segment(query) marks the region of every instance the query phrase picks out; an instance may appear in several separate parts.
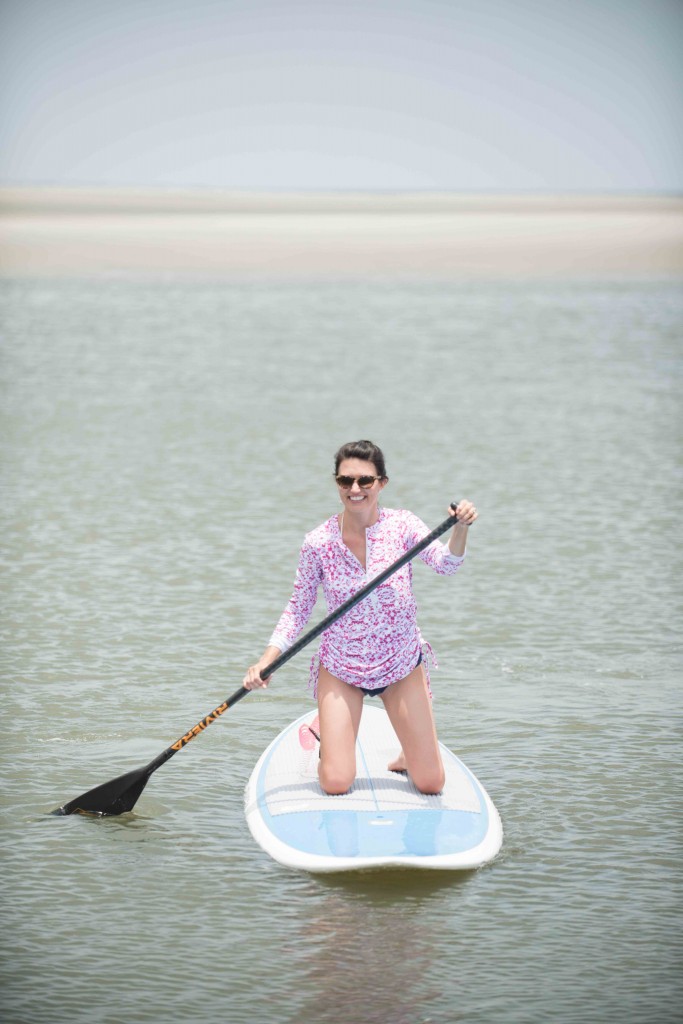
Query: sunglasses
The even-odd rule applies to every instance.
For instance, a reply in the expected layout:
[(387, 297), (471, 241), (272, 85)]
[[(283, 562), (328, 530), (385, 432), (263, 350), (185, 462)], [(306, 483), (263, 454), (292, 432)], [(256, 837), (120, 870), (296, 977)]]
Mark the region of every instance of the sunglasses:
[(335, 477), (337, 485), (343, 489), (351, 489), (355, 481), (361, 489), (369, 489), (373, 486), (374, 482), (383, 479), (379, 476), (364, 475), (357, 477), (339, 475)]

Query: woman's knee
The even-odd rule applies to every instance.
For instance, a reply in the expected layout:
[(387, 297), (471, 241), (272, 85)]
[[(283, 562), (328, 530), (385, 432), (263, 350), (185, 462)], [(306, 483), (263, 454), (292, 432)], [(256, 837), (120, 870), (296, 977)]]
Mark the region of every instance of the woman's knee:
[(319, 768), (319, 779), (321, 787), (326, 794), (331, 795), (341, 795), (346, 793), (351, 787), (355, 778), (355, 767), (345, 769), (338, 766), (330, 766), (321, 761)]
[(425, 795), (437, 795), (442, 792), (445, 784), (445, 773), (442, 765), (428, 769), (423, 769), (416, 773), (410, 773), (411, 780), (418, 790)]

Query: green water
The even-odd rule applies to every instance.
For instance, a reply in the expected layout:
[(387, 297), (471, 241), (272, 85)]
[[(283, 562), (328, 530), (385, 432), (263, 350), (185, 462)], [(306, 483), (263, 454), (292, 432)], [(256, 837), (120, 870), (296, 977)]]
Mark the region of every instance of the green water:
[[(2, 430), (4, 1019), (10, 1024), (133, 1024), (171, 1020), (204, 1024), (450, 1024), (454, 1022), (664, 1022), (678, 1020), (681, 1006), (680, 727), (681, 289), (674, 283), (314, 284), (16, 280), (2, 284)], [(301, 535), (336, 510), (331, 457), (338, 444), (361, 435), (381, 443), (388, 460), (387, 506), (409, 507), (431, 525), (441, 522), (450, 499), (470, 496), (481, 510), (465, 569), (452, 580), (415, 568), (421, 627), (440, 659), (433, 681), (439, 736), (477, 773), (501, 813), (506, 836), (500, 858), (479, 872), (453, 876), (400, 873), (324, 879), (291, 872), (272, 862), (251, 840), (242, 812), (243, 788), (259, 753), (281, 728), (306, 708), (307, 651), (288, 663), (267, 693), (249, 696), (154, 775), (132, 815), (117, 819), (54, 818), (47, 812), (88, 788), (147, 762), (236, 689), (247, 664), (260, 653), (289, 594)]]

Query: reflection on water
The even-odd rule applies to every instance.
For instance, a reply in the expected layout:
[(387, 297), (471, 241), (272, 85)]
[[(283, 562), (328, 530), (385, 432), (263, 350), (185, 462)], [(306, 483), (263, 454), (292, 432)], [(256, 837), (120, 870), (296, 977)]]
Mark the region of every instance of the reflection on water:
[[(3, 284), (2, 475), (4, 845), (4, 1011), (9, 1024), (85, 1024), (176, 1020), (197, 1022), (497, 1022), (674, 1021), (680, 1004), (680, 844), (677, 836), (680, 553), (673, 544), (680, 501), (680, 293), (672, 283), (319, 285), (16, 281)], [(272, 737), (306, 708), (307, 656), (280, 671), (268, 693), (249, 696), (153, 775), (133, 813), (119, 819), (55, 818), (48, 812), (87, 789), (147, 763), (233, 691), (266, 640), (289, 595), (301, 534), (335, 510), (329, 458), (343, 440), (370, 435), (387, 449), (390, 483), (384, 498), (436, 525), (453, 497), (474, 496), (481, 511), (465, 569), (453, 581), (414, 571), (422, 628), (441, 661), (432, 679), (440, 736), (479, 776), (504, 818), (505, 846), (485, 870), (453, 876), (401, 872), (318, 879), (287, 871), (256, 848), (243, 819), (243, 789), (255, 761)]]
[[(440, 992), (430, 977), (430, 967), (436, 946), (429, 908), (430, 900), (421, 883), (417, 883), (417, 894), (411, 880), (394, 875), (391, 884), (384, 882), (379, 891), (375, 880), (365, 878), (364, 887), (343, 885), (336, 889), (328, 885), (324, 900), (319, 900), (310, 913), (310, 923), (317, 937), (316, 947), (304, 973), (305, 996), (300, 1009), (303, 1018), (323, 1022), (338, 1022), (343, 1011), (343, 1019), (376, 1022), (391, 1020), (400, 1024), (423, 1020), (423, 1010)], [(349, 965), (350, 969), (340, 972), (339, 963)]]

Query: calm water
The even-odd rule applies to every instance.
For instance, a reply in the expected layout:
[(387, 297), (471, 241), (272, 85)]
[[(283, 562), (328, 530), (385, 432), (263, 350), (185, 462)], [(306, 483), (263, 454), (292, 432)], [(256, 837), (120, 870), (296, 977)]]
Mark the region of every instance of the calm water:
[[(680, 717), (681, 291), (674, 283), (327, 285), (15, 281), (2, 285), (3, 308), (4, 868), (4, 1019), (10, 1024), (133, 1024), (166, 1020), (239, 1024), (449, 1024), (453, 1022), (667, 1022), (681, 1019)], [(436, 526), (451, 498), (473, 497), (481, 511), (465, 570), (453, 580), (415, 569), (423, 632), (439, 654), (435, 706), (441, 736), (479, 775), (500, 811), (506, 832), (503, 853), (490, 867), (461, 876), (388, 875), (325, 880), (284, 870), (254, 846), (242, 816), (243, 788), (257, 756), (275, 734), (306, 707), (307, 652), (290, 662), (266, 694), (252, 695), (155, 774), (132, 815), (118, 819), (54, 818), (47, 812), (93, 785), (148, 762), (236, 688), (249, 661), (259, 654), (288, 595), (302, 533), (336, 510), (330, 456), (340, 442), (367, 435), (385, 447), (391, 480), (385, 504), (409, 507)]]

